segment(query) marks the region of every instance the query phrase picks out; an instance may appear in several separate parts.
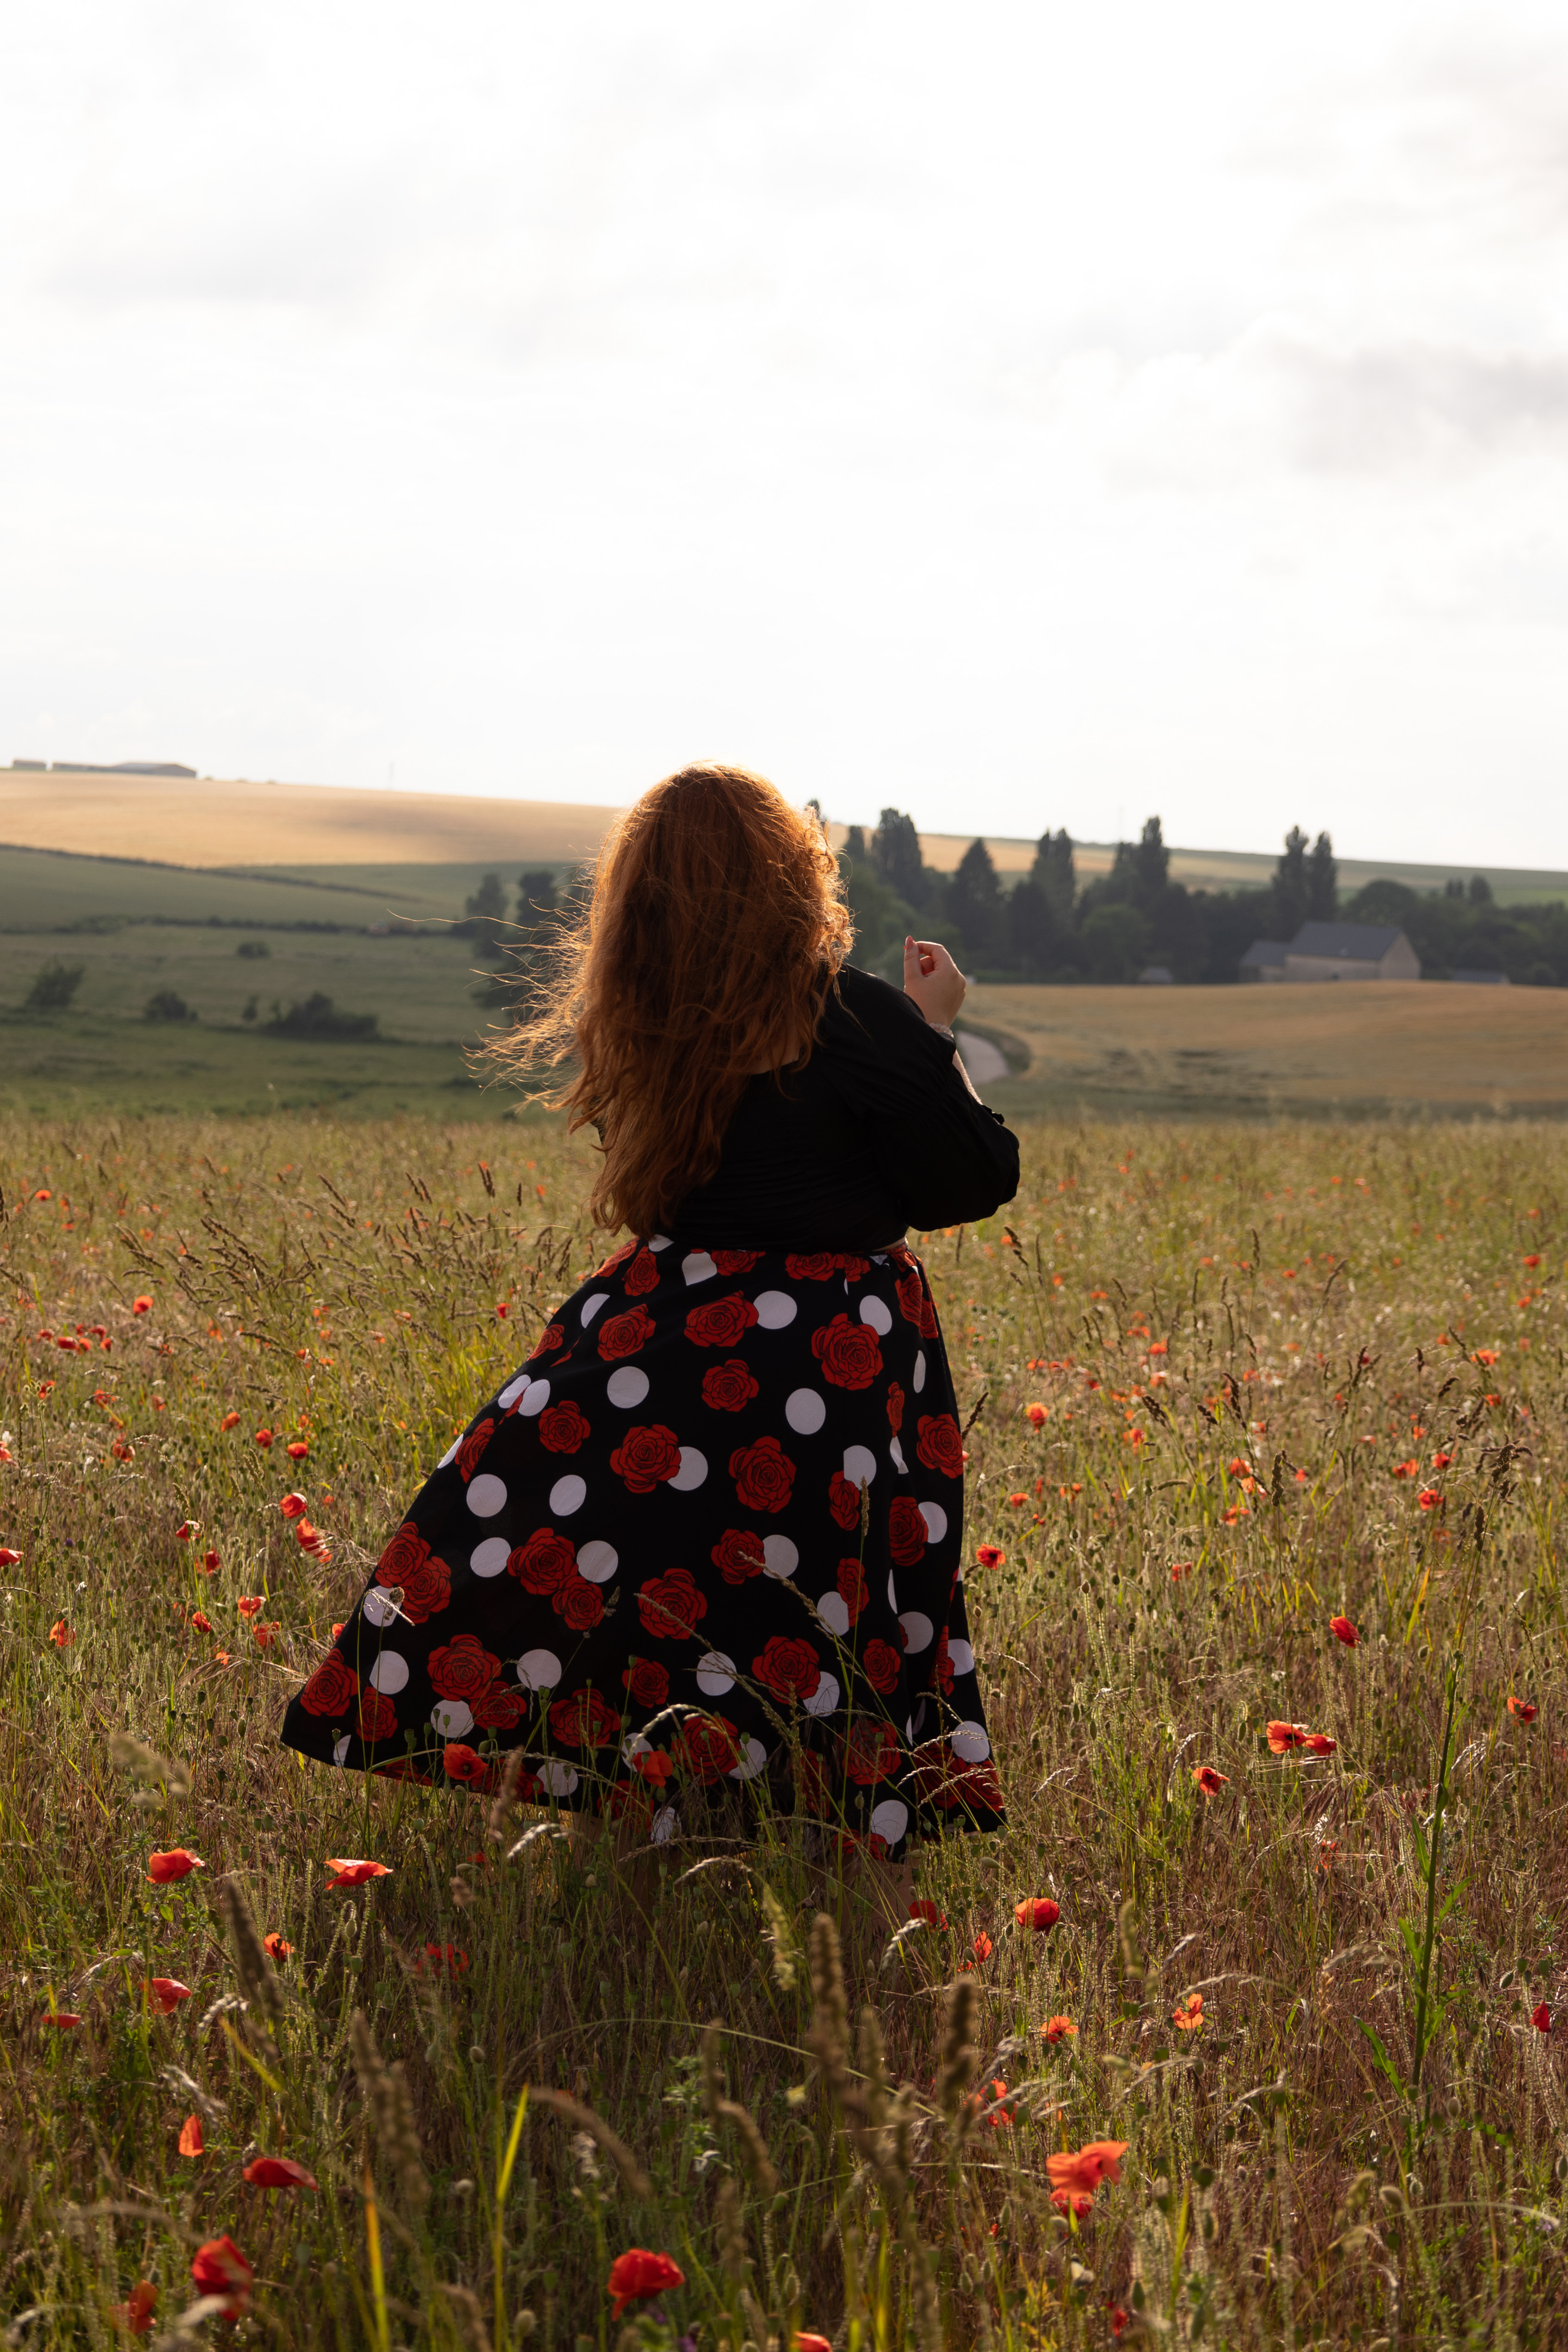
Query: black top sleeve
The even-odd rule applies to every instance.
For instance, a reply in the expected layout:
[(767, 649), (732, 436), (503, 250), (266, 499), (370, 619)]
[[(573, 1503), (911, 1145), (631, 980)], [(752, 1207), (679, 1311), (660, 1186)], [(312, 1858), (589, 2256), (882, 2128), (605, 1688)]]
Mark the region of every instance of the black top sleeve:
[(925, 1231), (987, 1217), (1016, 1194), (1019, 1175), (1019, 1145), (998, 1114), (974, 1098), (955, 1066), (955, 1045), (929, 1025), (911, 997), (876, 977), (846, 966), (827, 998), (818, 1034), (823, 1075), (860, 1129), (883, 1184), (897, 1202), (907, 1225)]

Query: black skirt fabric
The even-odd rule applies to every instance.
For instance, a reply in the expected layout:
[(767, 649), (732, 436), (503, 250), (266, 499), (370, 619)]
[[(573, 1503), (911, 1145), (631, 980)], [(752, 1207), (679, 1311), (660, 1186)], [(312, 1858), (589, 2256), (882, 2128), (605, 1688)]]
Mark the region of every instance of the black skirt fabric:
[(623, 1816), (656, 1842), (700, 1829), (724, 1794), (760, 1780), (773, 1799), (898, 1860), (911, 1836), (999, 1825), (1003, 1814), (966, 1622), (962, 1568), (963, 1456), (953, 1389), (930, 1289), (919, 1263), (902, 1244), (874, 1255), (701, 1248), (658, 1237), (621, 1249), (561, 1308), (526, 1365), (482, 1410), (419, 1492), (336, 1643), (287, 1710), (282, 1741), (325, 1763), (489, 1787), (504, 1750), (525, 1749), (522, 1800)]

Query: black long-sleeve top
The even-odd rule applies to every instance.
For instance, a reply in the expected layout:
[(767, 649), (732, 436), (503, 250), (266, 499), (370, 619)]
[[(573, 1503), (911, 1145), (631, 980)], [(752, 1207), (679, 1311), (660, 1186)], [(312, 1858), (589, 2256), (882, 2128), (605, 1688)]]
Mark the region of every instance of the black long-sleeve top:
[(955, 1045), (928, 1024), (912, 998), (884, 982), (846, 965), (826, 996), (810, 1057), (801, 1068), (750, 1079), (726, 1134), (717, 1174), (682, 1202), (672, 1238), (693, 1237), (708, 1245), (868, 1251), (884, 1246), (912, 1227), (923, 1231), (983, 1218), (1013, 1197), (1019, 1183), (1019, 1146), (999, 1115), (975, 1099), (954, 1066)]

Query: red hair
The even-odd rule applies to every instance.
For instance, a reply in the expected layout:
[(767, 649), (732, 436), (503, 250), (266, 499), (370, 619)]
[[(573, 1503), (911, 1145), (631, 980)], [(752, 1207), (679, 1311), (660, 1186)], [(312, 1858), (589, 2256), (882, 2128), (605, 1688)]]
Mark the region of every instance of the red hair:
[(507, 1066), (523, 1072), (575, 1059), (580, 1067), (569, 1086), (545, 1098), (569, 1108), (570, 1128), (597, 1127), (603, 1155), (590, 1202), (597, 1223), (650, 1235), (673, 1222), (684, 1198), (716, 1173), (725, 1132), (750, 1076), (798, 1065), (809, 1055), (823, 999), (852, 938), (837, 863), (818, 819), (794, 811), (770, 782), (744, 771), (717, 765), (685, 768), (648, 791), (609, 833), (598, 858), (591, 898), (582, 917), (556, 940), (549, 972), (522, 1021), (493, 1051)]

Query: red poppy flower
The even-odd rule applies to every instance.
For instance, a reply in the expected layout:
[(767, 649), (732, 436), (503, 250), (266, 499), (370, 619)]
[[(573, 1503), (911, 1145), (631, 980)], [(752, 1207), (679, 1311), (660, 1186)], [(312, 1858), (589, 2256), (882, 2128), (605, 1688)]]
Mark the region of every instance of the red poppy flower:
[(273, 1433), (268, 1427), (257, 1428), (253, 1442), (265, 1450), (270, 1449), (274, 1440)]
[(632, 1494), (653, 1493), (657, 1485), (674, 1476), (680, 1466), (680, 1445), (674, 1431), (661, 1424), (633, 1426), (628, 1430), (620, 1446), (611, 1452), (610, 1467)]
[(76, 1637), (66, 1621), (58, 1620), (51, 1627), (47, 1638), (53, 1645), (61, 1650), (72, 1644)]
[(653, 1660), (636, 1660), (622, 1672), (622, 1682), (632, 1698), (639, 1706), (657, 1709), (667, 1702), (669, 1692), (669, 1677), (665, 1668)]
[(1181, 2000), (1172, 2013), (1172, 2021), (1178, 2031), (1189, 2032), (1201, 2030), (1204, 2022), (1204, 2004), (1202, 1993), (1193, 1992)]
[(224, 2317), (237, 2318), (246, 2311), (255, 2274), (252, 2264), (226, 2234), (200, 2246), (189, 2270), (200, 2295), (225, 2297)]
[(74, 2029), (79, 2027), (82, 2021), (81, 2013), (54, 2011), (45, 2013), (40, 2021), (44, 2025), (60, 2029)]
[(841, 1311), (829, 1324), (812, 1333), (811, 1349), (821, 1364), (826, 1383), (852, 1391), (868, 1388), (883, 1367), (876, 1332), (869, 1324), (851, 1321), (847, 1314)]
[(619, 1361), (636, 1354), (654, 1336), (657, 1327), (644, 1307), (640, 1304), (618, 1315), (607, 1318), (600, 1328), (597, 1337), (598, 1353), (602, 1360)]
[(1361, 1638), (1358, 1630), (1352, 1621), (1343, 1615), (1335, 1615), (1330, 1619), (1330, 1631), (1341, 1643), (1348, 1647), (1358, 1646)]
[(831, 1516), (839, 1526), (847, 1531), (858, 1525), (861, 1510), (860, 1490), (839, 1472), (833, 1472), (830, 1478), (829, 1506)]
[(19, 1550), (9, 1547), (0, 1547), (0, 1567), (10, 1567), (19, 1564), (23, 1557)]
[(741, 1412), (759, 1392), (759, 1385), (743, 1359), (730, 1358), (706, 1372), (702, 1385), (703, 1401), (714, 1411)]
[[(1070, 2213), (1080, 2221), (1086, 2220), (1092, 2211), (1093, 2202), (1092, 2195), (1085, 2192), (1072, 2192), (1063, 2187), (1051, 2190), (1051, 2202), (1054, 2210), (1065, 2216)], [(1120, 2334), (1121, 2330), (1115, 2327), (1113, 2317), (1113, 2333)]]
[(427, 1941), (423, 1956), (413, 1963), (415, 1975), (454, 1979), (469, 1969), (471, 1963), (467, 1953), (452, 1944), (440, 1945)]
[(293, 1946), (287, 1941), (279, 1931), (269, 1931), (263, 1938), (264, 1950), (277, 1964), (284, 1961), (292, 1955)]
[(1019, 1927), (1037, 1933), (1049, 1932), (1060, 1919), (1060, 1906), (1051, 1898), (1026, 1898), (1015, 1906), (1015, 1917)]
[(1326, 1755), (1335, 1751), (1337, 1743), (1328, 1735), (1322, 1733), (1307, 1733), (1303, 1744), (1308, 1751), (1316, 1755)]
[(1469, 1360), (1479, 1365), (1489, 1368), (1496, 1363), (1500, 1351), (1494, 1349), (1483, 1349), (1473, 1350)]
[(1535, 1720), (1539, 1712), (1538, 1706), (1511, 1695), (1507, 1701), (1508, 1711), (1528, 1725)]
[(1550, 2034), (1552, 2031), (1552, 2014), (1549, 2003), (1543, 2001), (1531, 2011), (1531, 2021), (1535, 2029), (1543, 2034)]
[(1418, 1475), (1420, 1465), (1417, 1457), (1411, 1457), (1392, 1466), (1392, 1475), (1397, 1478), (1407, 1478)]
[(890, 1555), (895, 1566), (915, 1565), (925, 1554), (928, 1539), (926, 1523), (914, 1496), (899, 1495), (894, 1497), (889, 1507), (887, 1526)]
[(1228, 1776), (1219, 1773), (1214, 1767), (1205, 1764), (1193, 1767), (1192, 1778), (1198, 1788), (1207, 1795), (1216, 1795), (1224, 1785), (1228, 1785)]
[(540, 1442), (547, 1450), (560, 1454), (575, 1454), (591, 1433), (591, 1425), (574, 1400), (570, 1400), (547, 1407), (538, 1416), (537, 1424)]
[(674, 1773), (675, 1767), (671, 1756), (661, 1750), (644, 1750), (635, 1754), (631, 1758), (632, 1768), (640, 1777), (656, 1787), (662, 1787)]
[(1025, 1407), (1025, 1413), (1032, 1427), (1038, 1432), (1044, 1424), (1049, 1416), (1048, 1409), (1041, 1402), (1036, 1402), (1029, 1404)]
[(151, 2006), (162, 2015), (170, 2015), (185, 2000), (192, 1997), (192, 1989), (177, 1980), (167, 1977), (156, 1977), (147, 1981), (146, 1989)]
[(1063, 2013), (1049, 2018), (1040, 2029), (1041, 2039), (1053, 2045), (1064, 2038), (1077, 2035), (1078, 2029), (1072, 2021)]
[(1131, 2315), (1125, 2307), (1116, 2305), (1107, 2306), (1107, 2317), (1113, 2338), (1119, 2339), (1131, 2323)]
[(1422, 1488), (1417, 1496), (1418, 1507), (1424, 1511), (1439, 1508), (1443, 1506), (1444, 1497), (1440, 1491), (1431, 1486)]
[(946, 1928), (948, 1925), (944, 1916), (940, 1915), (936, 1904), (929, 1898), (919, 1898), (910, 1902), (909, 1914), (912, 1920), (918, 1920), (934, 1930)]
[(232, 1411), (221, 1418), (218, 1426), (220, 1432), (225, 1433), (238, 1425), (240, 1419), (239, 1412)]
[(903, 1664), (902, 1653), (892, 1644), (880, 1639), (873, 1639), (866, 1645), (862, 1663), (868, 1679), (878, 1693), (884, 1696), (891, 1694), (897, 1686)]
[(470, 1745), (457, 1741), (448, 1741), (444, 1748), (444, 1769), (447, 1778), (462, 1785), (477, 1785), (487, 1778), (489, 1769), (485, 1760)]
[(815, 1650), (807, 1640), (775, 1635), (768, 1639), (762, 1654), (753, 1660), (753, 1672), (758, 1680), (779, 1699), (808, 1698), (819, 1688), (821, 1679), (820, 1664)]
[(141, 1316), (152, 1310), (153, 1301), (149, 1295), (141, 1294), (133, 1298), (131, 1311), (134, 1316)]
[(184, 2121), (178, 2137), (178, 2151), (181, 2156), (190, 2158), (202, 2155), (205, 2151), (202, 2122), (198, 2114), (193, 2112)]
[(174, 1530), (175, 1539), (183, 1541), (190, 1541), (200, 1530), (200, 1523), (186, 1519)]
[(221, 1558), (216, 1549), (208, 1549), (204, 1556), (202, 1564), (203, 1571), (209, 1575), (216, 1573), (221, 1567)]
[(992, 1544), (981, 1544), (977, 1548), (976, 1556), (977, 1564), (983, 1568), (993, 1569), (1004, 1563), (1006, 1556), (1000, 1549)]
[(1027, 1505), (1030, 1498), (1027, 1492), (1018, 1492), (1008, 1495), (1007, 1501), (1011, 1507), (1019, 1507)]
[(236, 1605), (238, 1612), (243, 1617), (251, 1618), (256, 1616), (265, 1605), (265, 1596), (244, 1596), (237, 1599)]
[(936, 1416), (920, 1415), (917, 1424), (917, 1456), (922, 1465), (949, 1477), (956, 1478), (962, 1476), (964, 1464), (961, 1436), (955, 1417), (947, 1412)]
[(1052, 2152), (1046, 2157), (1046, 2170), (1053, 2188), (1064, 2188), (1073, 2195), (1092, 2195), (1102, 2180), (1108, 2180), (1113, 2185), (1119, 2181), (1119, 2164), (1130, 2143), (1103, 2140), (1092, 2142), (1075, 2151)]
[(777, 1438), (766, 1434), (748, 1446), (737, 1449), (729, 1458), (729, 1474), (736, 1483), (737, 1497), (744, 1509), (779, 1513), (789, 1506), (797, 1466), (783, 1452)]
[(974, 1937), (973, 1949), (977, 1959), (983, 1962), (990, 1957), (994, 1948), (990, 1937), (982, 1930)]
[(304, 2189), (318, 2190), (319, 2185), (307, 2168), (294, 2159), (264, 2155), (255, 2159), (244, 2168), (243, 2178), (250, 2185), (268, 2189)]
[(1267, 1726), (1267, 1738), (1270, 1751), (1278, 1756), (1304, 1747), (1307, 1736), (1303, 1728), (1288, 1722), (1270, 1720)]
[(677, 1568), (643, 1583), (635, 1596), (643, 1630), (656, 1637), (672, 1641), (691, 1636), (697, 1621), (707, 1613), (707, 1602), (688, 1570)]
[(830, 2338), (810, 2331), (796, 2331), (793, 2340), (793, 2352), (833, 2352)]
[(631, 2303), (652, 2299), (685, 2283), (685, 2274), (667, 2254), (633, 2247), (617, 2257), (610, 2271), (607, 2291), (613, 2299), (612, 2318), (618, 2321)]
[(390, 1866), (371, 1860), (327, 1858), (326, 1868), (334, 1874), (328, 1882), (329, 1891), (358, 1887), (371, 1881), (392, 1874)]
[(294, 1461), (298, 1461), (307, 1458), (309, 1453), (309, 1444), (303, 1440), (296, 1440), (288, 1443), (286, 1449), (288, 1458)]
[(205, 1867), (204, 1861), (187, 1849), (180, 1847), (174, 1849), (151, 1852), (148, 1858), (148, 1878), (153, 1884), (168, 1884), (183, 1878), (193, 1870)]

